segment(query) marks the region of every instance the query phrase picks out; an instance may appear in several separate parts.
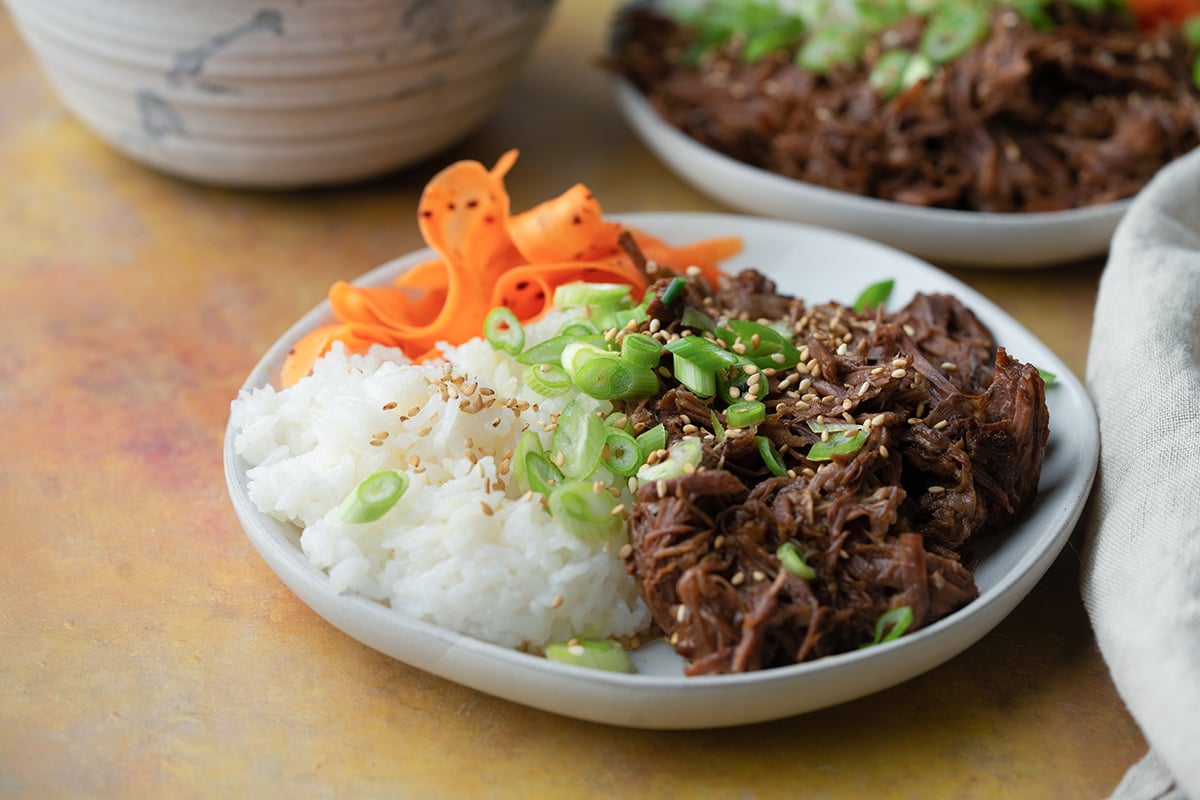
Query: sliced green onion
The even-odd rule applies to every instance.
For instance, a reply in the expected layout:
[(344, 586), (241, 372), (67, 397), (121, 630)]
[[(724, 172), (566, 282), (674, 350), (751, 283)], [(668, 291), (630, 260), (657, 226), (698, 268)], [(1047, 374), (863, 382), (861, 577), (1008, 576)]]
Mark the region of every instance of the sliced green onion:
[(776, 552), (776, 556), (784, 567), (790, 572), (805, 580), (813, 580), (816, 576), (816, 572), (811, 566), (807, 564), (804, 557), (794, 543), (788, 541), (780, 545)]
[(716, 392), (716, 375), (714, 371), (703, 368), (688, 358), (675, 354), (673, 358), (673, 374), (678, 381), (699, 397), (712, 397)]
[(661, 342), (649, 335), (641, 333), (629, 333), (622, 338), (620, 347), (621, 357), (638, 366), (650, 368), (656, 367), (659, 363), (663, 350)]
[(728, 333), (722, 336), (719, 330), (718, 335), (731, 346), (740, 341), (745, 350), (744, 356), (760, 367), (770, 367), (778, 369), (790, 368), (799, 362), (799, 351), (789, 337), (783, 335), (773, 327), (749, 320), (730, 320), (727, 324), (728, 329), (734, 336), (730, 342)]
[(1192, 66), (1192, 73), (1191, 73), (1193, 85), (1198, 88), (1200, 88), (1200, 56), (1197, 56)]
[(682, 292), (686, 284), (686, 280), (681, 277), (674, 277), (668, 284), (663, 291), (660, 300), (664, 305), (668, 305), (678, 298)]
[(694, 363), (700, 368), (711, 372), (719, 369), (737, 364), (739, 360), (737, 354), (729, 352), (713, 341), (701, 336), (683, 336), (667, 343), (664, 348), (673, 354), (684, 358)]
[(679, 477), (692, 471), (700, 465), (703, 453), (702, 445), (699, 438), (689, 437), (678, 441), (669, 448), (667, 458), (653, 464), (643, 464), (636, 473), (640, 482), (647, 483)]
[(626, 478), (635, 474), (643, 462), (641, 452), (637, 442), (633, 435), (622, 429), (609, 427), (606, 435), (602, 460), (604, 467), (614, 474)]
[(766, 407), (762, 402), (755, 400), (753, 401), (739, 401), (728, 406), (725, 411), (726, 422), (733, 427), (747, 427), (763, 421), (766, 415)]
[(504, 306), (498, 306), (489, 311), (484, 321), (484, 336), (493, 348), (503, 350), (513, 355), (519, 354), (524, 346), (525, 338), (524, 328), (511, 309)]
[(562, 395), (571, 389), (574, 385), (572, 379), (560, 365), (552, 363), (547, 363), (528, 366), (523, 374), (523, 381), (529, 388), (545, 397), (554, 397)]
[(560, 355), (560, 362), (562, 367), (568, 375), (575, 379), (577, 370), (587, 361), (596, 357), (615, 357), (616, 354), (599, 345), (580, 339), (575, 339), (564, 346)]
[(642, 462), (645, 462), (651, 453), (656, 452), (665, 448), (667, 441), (667, 433), (664, 425), (661, 423), (644, 431), (636, 437)]
[(871, 284), (865, 288), (854, 302), (854, 311), (866, 311), (866, 309), (879, 307), (888, 301), (896, 282), (891, 277), (886, 280)]
[(337, 518), (344, 522), (353, 524), (374, 522), (383, 516), (394, 507), (410, 485), (407, 474), (394, 470), (384, 470), (375, 473), (362, 480), (347, 496), (338, 507), (336, 513)]
[(680, 321), (682, 326), (702, 331), (708, 333), (714, 332), (716, 328), (715, 322), (706, 313), (695, 307), (690, 305), (685, 307), (681, 316)]
[(904, 70), (901, 81), (901, 89), (907, 89), (919, 83), (932, 77), (936, 66), (932, 60), (922, 53), (917, 53), (912, 56)]
[(618, 306), (596, 307), (592, 308), (595, 319), (603, 331), (612, 328), (620, 330), (626, 329), (629, 322), (633, 321), (638, 325), (647, 320), (646, 305), (648, 301), (644, 300), (634, 307)]
[(1038, 372), (1044, 384), (1048, 386), (1056, 381), (1056, 374), (1037, 367)]
[(724, 441), (725, 437), (725, 429), (722, 425), (715, 411), (711, 411), (710, 414), (713, 431), (715, 440), (719, 443)]
[(598, 335), (602, 335), (602, 332), (597, 324), (589, 319), (580, 317), (576, 317), (567, 320), (559, 329), (558, 335), (563, 336), (569, 336), (578, 338)]
[(627, 299), (631, 289), (630, 285), (617, 283), (593, 283), (582, 281), (578, 281), (560, 285), (555, 289), (553, 303), (557, 308), (568, 308), (582, 306), (607, 306), (618, 305)]
[(988, 28), (987, 15), (981, 10), (966, 3), (940, 6), (934, 14), (930, 17), (922, 34), (919, 45), (921, 53), (936, 64), (941, 64), (952, 60), (962, 55), (986, 35)]
[(899, 638), (911, 625), (913, 621), (913, 613), (910, 606), (904, 605), (885, 612), (877, 619), (874, 629), (874, 637), (871, 642), (860, 645), (860, 649), (888, 642)]
[[(559, 362), (562, 352), (566, 345), (580, 340), (578, 336), (558, 335), (531, 346), (515, 357), (519, 364), (530, 365), (545, 363)], [(602, 341), (602, 337), (597, 337)]]
[(648, 367), (638, 366), (614, 354), (601, 357), (587, 358), (578, 364), (574, 378), (575, 385), (583, 392), (595, 398), (609, 400), (651, 396), (658, 392), (659, 384), (657, 374)]
[(803, 32), (803, 23), (798, 18), (781, 16), (776, 23), (777, 27), (759, 31), (748, 37), (742, 52), (743, 61), (750, 64), (757, 63), (771, 53), (788, 50), (799, 38)]
[(881, 307), (889, 298), (894, 287), (894, 279), (887, 279), (870, 285), (863, 290), (853, 304), (853, 309), (857, 312), (862, 312), (872, 308)]
[(562, 483), (566, 479), (562, 472), (549, 460), (542, 451), (527, 452), (525, 458), (526, 476), (530, 490), (546, 495), (550, 495), (556, 486)]
[(876, 33), (899, 22), (904, 16), (906, 12), (906, 3), (902, 0), (861, 0), (854, 5), (860, 28), (869, 33)]
[(522, 492), (528, 491), (532, 488), (528, 474), (527, 455), (533, 453), (544, 456), (541, 442), (538, 436), (531, 431), (525, 430), (520, 437), (512, 458), (511, 469), (514, 479)]
[(834, 455), (848, 455), (856, 453), (861, 449), (867, 440), (869, 434), (862, 429), (853, 432), (845, 431), (831, 437), (827, 440), (814, 443), (807, 454), (808, 461), (830, 461)]
[(552, 435), (549, 453), (552, 459), (566, 477), (573, 479), (584, 479), (591, 475), (599, 465), (607, 433), (607, 425), (578, 398), (570, 400), (560, 415)]
[(753, 360), (740, 356), (738, 362), (734, 367), (719, 371), (717, 375), (720, 398), (727, 404), (732, 404), (738, 402), (744, 398), (749, 389), (750, 374), (745, 371), (744, 366), (749, 365), (757, 366)]
[(778, 477), (788, 477), (787, 470), (783, 463), (779, 453), (769, 439), (763, 436), (756, 436), (755, 441), (761, 458), (768, 469), (772, 474)]
[(617, 505), (616, 499), (602, 487), (597, 492), (594, 482), (578, 480), (563, 483), (554, 488), (549, 497), (549, 509), (553, 518), (569, 532), (580, 539), (601, 540), (614, 538), (623, 532), (623, 519), (615, 512)]
[(620, 644), (612, 640), (590, 639), (579, 638), (568, 641), (548, 644), (545, 651), (546, 658), (553, 662), (612, 672), (627, 673), (635, 673), (636, 669), (629, 655)]
[(865, 34), (852, 25), (835, 23), (816, 30), (808, 39), (797, 54), (796, 61), (803, 68), (818, 74), (823, 74), (836, 65), (852, 61), (856, 59), (864, 42)]
[(912, 53), (902, 49), (895, 49), (884, 52), (873, 66), (868, 78), (868, 83), (883, 99), (889, 99), (899, 92), (903, 87), (902, 83), (905, 70), (912, 57)]

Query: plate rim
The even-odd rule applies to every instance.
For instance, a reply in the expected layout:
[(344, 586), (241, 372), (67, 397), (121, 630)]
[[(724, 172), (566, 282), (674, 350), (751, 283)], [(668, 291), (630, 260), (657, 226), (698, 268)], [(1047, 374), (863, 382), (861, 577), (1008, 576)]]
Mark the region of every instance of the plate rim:
[[(1038, 345), (1071, 397), (1081, 418), (1071, 442), (1078, 447), (1080, 469), (1071, 473), (1072, 492), (1047, 520), (1053, 534), (1038, 536), (1040, 546), (1025, 552), (1000, 580), (964, 609), (883, 647), (840, 654), (815, 661), (751, 673), (689, 677), (639, 674), (625, 675), (572, 668), (470, 637), (400, 614), (369, 598), (331, 592), (328, 575), (311, 563), (287, 537), (248, 504), (244, 483), (247, 466), (235, 452), (232, 415), (226, 425), (223, 447), (224, 470), (230, 498), (247, 537), (276, 576), (311, 609), (341, 632), (402, 662), (483, 692), (542, 710), (591, 721), (647, 729), (694, 729), (746, 724), (791, 716), (878, 692), (948, 661), (988, 634), (1029, 593), (1059, 555), (1079, 519), (1095, 477), (1099, 451), (1098, 429), (1094, 409), (1083, 386), (1057, 355), (997, 305), (955, 277), (907, 253), (855, 235), (788, 221), (724, 213), (690, 212), (647, 212), (609, 215), (612, 219), (653, 232), (663, 227), (693, 224), (709, 232), (723, 230), (749, 239), (758, 228), (801, 240), (806, 236), (823, 237), (907, 263), (925, 278), (933, 275), (993, 327), (997, 319)], [(852, 684), (870, 683), (875, 687), (838, 696), (837, 686), (830, 686), (832, 700), (797, 708), (777, 703), (767, 710), (742, 715), (702, 708), (704, 699), (754, 696), (803, 679), (828, 685), (842, 676)], [(327, 298), (291, 325), (259, 359), (238, 390), (238, 394), (265, 384), (299, 335), (331, 317)], [(433, 256), (433, 250), (423, 248), (388, 261), (354, 278), (352, 284), (375, 285)], [(496, 690), (462, 662), (481, 657), (514, 669), (526, 679)], [(590, 691), (606, 697), (606, 703), (573, 709), (537, 695), (540, 687), (552, 688), (552, 693)], [(424, 637), (421, 658), (409, 659), (399, 654), (410, 642), (363, 633), (370, 621), (398, 630), (397, 635)], [(893, 665), (896, 679), (880, 684), (861, 677), (880, 659)], [(635, 707), (650, 700), (664, 701), (676, 715), (652, 719)]]

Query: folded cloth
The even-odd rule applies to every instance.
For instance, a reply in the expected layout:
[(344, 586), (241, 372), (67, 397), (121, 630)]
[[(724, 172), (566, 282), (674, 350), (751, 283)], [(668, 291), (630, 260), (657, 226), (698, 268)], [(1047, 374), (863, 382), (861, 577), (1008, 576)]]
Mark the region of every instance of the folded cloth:
[(1101, 452), (1097, 481), (1087, 518), (1081, 589), (1096, 637), (1117, 689), (1150, 744), (1151, 753), (1126, 776), (1113, 798), (1200, 798), (1200, 150), (1167, 166), (1137, 197), (1116, 232), (1099, 289), (1087, 367), (1087, 384), (1099, 417)]

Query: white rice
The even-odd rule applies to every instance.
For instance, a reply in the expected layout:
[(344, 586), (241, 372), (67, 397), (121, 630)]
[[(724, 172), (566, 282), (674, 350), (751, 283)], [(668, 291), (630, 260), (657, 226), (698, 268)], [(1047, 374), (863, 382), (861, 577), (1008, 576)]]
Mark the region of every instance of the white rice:
[[(302, 527), (301, 546), (308, 559), (328, 573), (334, 589), (373, 598), (404, 614), (502, 646), (535, 648), (574, 636), (631, 636), (648, 626), (650, 617), (617, 553), (624, 539), (602, 543), (580, 540), (553, 521), (536, 495), (524, 499), (511, 474), (501, 470), (524, 429), (532, 430), (549, 446), (551, 415), (561, 411), (570, 397), (547, 399), (526, 388), (519, 378), (525, 367), (478, 338), (458, 347), (442, 346), (447, 363), (412, 365), (399, 350), (375, 346), (365, 355), (347, 355), (339, 344), (316, 364), (312, 375), (281, 391), (269, 386), (242, 393), (232, 404), (236, 451), (248, 462), (249, 496), (259, 511)], [(396, 506), (375, 523), (342, 523), (333, 511), (362, 479), (383, 468), (407, 471), (411, 485)], [(527, 329), (527, 345), (555, 332), (562, 318), (551, 318)], [(472, 404), (492, 398), (491, 406), (474, 412)], [(582, 396), (598, 410), (607, 410), (607, 404)]]

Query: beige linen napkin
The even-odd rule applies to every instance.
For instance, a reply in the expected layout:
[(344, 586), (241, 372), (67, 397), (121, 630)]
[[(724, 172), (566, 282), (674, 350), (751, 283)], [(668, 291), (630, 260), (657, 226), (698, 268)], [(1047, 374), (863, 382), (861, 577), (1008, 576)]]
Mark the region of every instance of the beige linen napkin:
[(1117, 230), (1100, 286), (1087, 365), (1087, 384), (1098, 413), (1101, 439), (1100, 467), (1087, 524), (1082, 577), (1082, 594), (1101, 650), (1117, 688), (1150, 744), (1150, 753), (1125, 776), (1113, 798), (1200, 798), (1200, 154), (1199, 150), (1168, 166), (1140, 193)]

